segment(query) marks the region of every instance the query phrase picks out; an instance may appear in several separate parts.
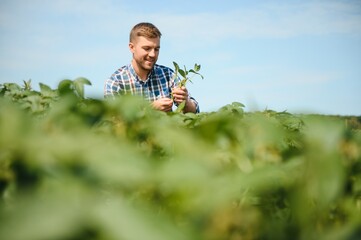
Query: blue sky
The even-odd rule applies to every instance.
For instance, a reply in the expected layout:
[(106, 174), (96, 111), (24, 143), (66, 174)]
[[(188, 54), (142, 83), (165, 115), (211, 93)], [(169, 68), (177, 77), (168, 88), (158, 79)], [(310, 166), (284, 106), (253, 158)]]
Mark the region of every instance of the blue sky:
[(130, 62), (131, 55), (128, 49), (129, 31), (137, 22), (148, 21), (158, 26), (162, 33), (160, 58), (157, 63), (173, 67), (172, 61), (191, 67), (196, 63), (203, 65), (201, 71), (206, 79), (194, 78), (193, 84), (187, 85), (191, 93), (199, 102), (202, 111), (213, 111), (234, 101), (240, 102), (246, 105), (246, 111), (270, 109), (278, 111), (350, 115), (361, 115), (361, 1), (330, 0), (326, 1), (308, 0), (296, 1), (223, 1), (209, 0), (157, 1), (153, 2), (141, 0), (135, 1), (95, 0), (28, 0), (0, 0), (0, 83), (13, 82), (21, 85), (23, 80), (31, 79), (33, 87), (37, 90), (39, 81), (55, 89), (59, 81), (66, 78), (73, 79), (81, 76), (88, 78), (92, 82), (92, 86), (86, 87), (86, 96), (102, 98), (104, 80), (110, 76), (116, 69)]

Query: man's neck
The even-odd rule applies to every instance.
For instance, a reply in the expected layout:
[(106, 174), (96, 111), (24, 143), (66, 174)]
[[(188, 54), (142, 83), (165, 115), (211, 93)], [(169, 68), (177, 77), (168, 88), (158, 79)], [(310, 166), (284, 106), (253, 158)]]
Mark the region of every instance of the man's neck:
[(146, 81), (150, 72), (150, 70), (147, 70), (140, 67), (138, 65), (133, 59), (132, 62), (131, 62), (134, 69), (136, 73), (140, 79), (140, 80), (145, 81)]

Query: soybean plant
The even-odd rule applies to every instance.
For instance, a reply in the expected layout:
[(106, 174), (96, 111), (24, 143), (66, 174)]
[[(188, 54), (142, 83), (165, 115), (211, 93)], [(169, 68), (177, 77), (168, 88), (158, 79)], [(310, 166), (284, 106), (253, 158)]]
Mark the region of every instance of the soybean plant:
[[(174, 79), (177, 79), (178, 75), (179, 74), (182, 78), (178, 84), (177, 85), (179, 88), (184, 87), (185, 87), (187, 82), (189, 81), (189, 82), (193, 83), (191, 79), (196, 75), (200, 76), (203, 80), (204, 78), (199, 72), (202, 66), (196, 63), (195, 64), (193, 68), (194, 69), (187, 70), (186, 66), (184, 66), (184, 70), (183, 68), (182, 70), (176, 62), (173, 62), (173, 63), (175, 70), (175, 75)], [(185, 106), (186, 101), (184, 100), (183, 102), (179, 104), (175, 112), (180, 113), (178, 112), (182, 112)], [(192, 74), (193, 75), (189, 76), (191, 72)], [(173, 99), (173, 93), (172, 95), (172, 101)]]

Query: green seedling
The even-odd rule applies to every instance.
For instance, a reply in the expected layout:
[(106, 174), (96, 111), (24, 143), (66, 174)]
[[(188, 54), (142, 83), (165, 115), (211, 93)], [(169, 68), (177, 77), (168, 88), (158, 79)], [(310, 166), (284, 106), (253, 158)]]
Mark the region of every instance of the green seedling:
[[(187, 70), (186, 65), (182, 70), (176, 62), (173, 62), (173, 63), (175, 70), (175, 74), (174, 79), (178, 79), (177, 78), (179, 74), (182, 78), (178, 85), (177, 85), (179, 88), (187, 86), (186, 85), (186, 84), (188, 81), (192, 83), (192, 78), (197, 75), (204, 79), (204, 78), (199, 72), (201, 68), (201, 65), (195, 63), (193, 69)], [(183, 111), (184, 107), (185, 107), (186, 101), (184, 100), (183, 102), (179, 104), (175, 112), (179, 113)], [(173, 93), (172, 95), (172, 101), (173, 99)]]

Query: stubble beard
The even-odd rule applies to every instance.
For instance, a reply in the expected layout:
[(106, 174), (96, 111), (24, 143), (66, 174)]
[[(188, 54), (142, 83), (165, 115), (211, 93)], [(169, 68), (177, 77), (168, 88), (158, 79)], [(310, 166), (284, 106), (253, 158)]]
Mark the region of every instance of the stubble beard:
[(152, 70), (156, 62), (155, 60), (150, 60), (150, 61), (146, 59), (145, 59), (141, 61), (139, 65), (145, 70), (149, 71)]

